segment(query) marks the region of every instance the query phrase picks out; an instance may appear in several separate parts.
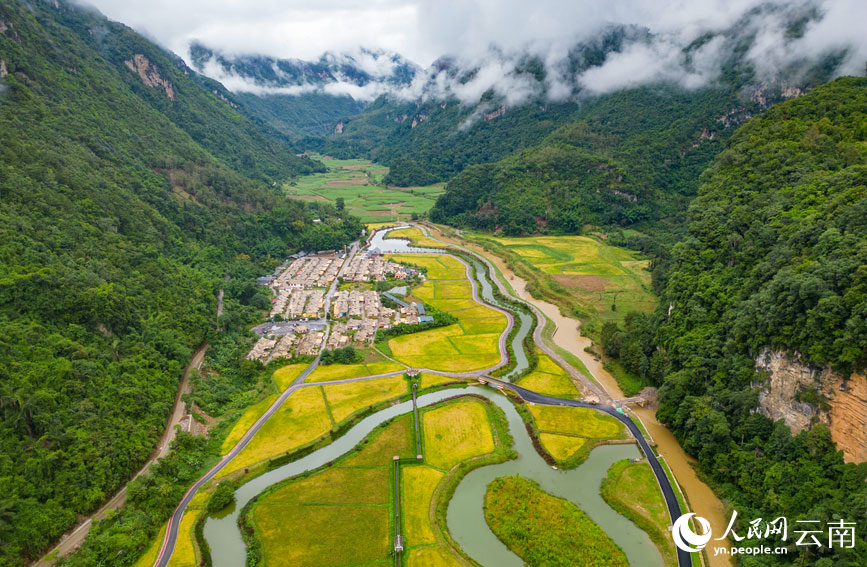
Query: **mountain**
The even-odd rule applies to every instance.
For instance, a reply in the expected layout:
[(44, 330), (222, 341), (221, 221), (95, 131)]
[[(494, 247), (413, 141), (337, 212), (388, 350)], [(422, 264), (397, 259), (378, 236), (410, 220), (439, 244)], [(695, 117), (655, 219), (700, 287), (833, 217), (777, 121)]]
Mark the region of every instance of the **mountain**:
[[(863, 393), (867, 360), (867, 271), (867, 78), (842, 78), (816, 88), (812, 93), (777, 105), (739, 127), (702, 177), (699, 193), (688, 209), (688, 233), (673, 249), (663, 281), (658, 311), (651, 317), (635, 316), (625, 330), (609, 327), (602, 332), (607, 351), (624, 359), (629, 368), (660, 384), (658, 417), (673, 429), (686, 450), (699, 458), (702, 469), (744, 518), (785, 516), (827, 521), (841, 517), (864, 523), (867, 465), (844, 464), (844, 458), (861, 462), (867, 458)], [(810, 554), (811, 565), (863, 564), (867, 555), (860, 549), (822, 549)], [(764, 556), (757, 565), (802, 564), (803, 548), (795, 557)]]
[(395, 53), (360, 48), (354, 53), (325, 53), (315, 62), (292, 59), (281, 59), (260, 55), (230, 55), (211, 49), (197, 41), (190, 45), (189, 59), (196, 70), (220, 81), (234, 90), (236, 97), (249, 113), (290, 138), (309, 136), (323, 136), (331, 132), (339, 119), (361, 113), (368, 102), (384, 92), (409, 85), (420, 70), (418, 66)]
[[(299, 174), (323, 169), (320, 163), (301, 157), (239, 112), (229, 93), (124, 26), (64, 2), (7, 1), (0, 4), (0, 494), (0, 565), (18, 566), (36, 558), (82, 515), (96, 509), (147, 460), (165, 424), (182, 371), (196, 345), (221, 337), (215, 327), (237, 333), (265, 297), (257, 294), (252, 279), (297, 247), (328, 248), (344, 244), (358, 235), (361, 226), (352, 219), (339, 220), (333, 207), (307, 205), (284, 198), (271, 186)], [(143, 520), (163, 512), (138, 513), (129, 550), (148, 540), (156, 529)], [(224, 396), (232, 396), (239, 386), (229, 374), (218, 382)], [(226, 291), (225, 314), (216, 319), (216, 293), (222, 288)]]

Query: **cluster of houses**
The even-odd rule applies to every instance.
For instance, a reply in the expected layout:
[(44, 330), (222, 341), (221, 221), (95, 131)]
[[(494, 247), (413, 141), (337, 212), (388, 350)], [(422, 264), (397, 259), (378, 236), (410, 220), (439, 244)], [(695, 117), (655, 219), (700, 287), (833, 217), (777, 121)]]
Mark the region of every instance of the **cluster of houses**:
[(384, 281), (388, 275), (392, 275), (396, 279), (402, 280), (415, 273), (415, 270), (393, 262), (385, 260), (383, 256), (377, 253), (372, 252), (368, 253), (359, 253), (352, 258), (343, 275), (343, 281), (365, 282), (370, 281)]
[(316, 355), (320, 350), (324, 337), (324, 331), (301, 324), (292, 326), (265, 330), (263, 334), (254, 345), (246, 357), (249, 360), (256, 360), (266, 363), (273, 359), (284, 358), (291, 358), (295, 355)]

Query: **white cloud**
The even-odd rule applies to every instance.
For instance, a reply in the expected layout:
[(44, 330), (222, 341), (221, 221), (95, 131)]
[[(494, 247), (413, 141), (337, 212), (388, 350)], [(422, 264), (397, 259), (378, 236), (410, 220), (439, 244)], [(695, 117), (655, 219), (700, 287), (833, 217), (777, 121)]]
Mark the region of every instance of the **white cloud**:
[[(461, 69), (477, 69), (472, 79), (463, 83), (433, 69), (419, 75), (411, 86), (391, 87), (375, 81), (362, 87), (344, 79), (320, 89), (368, 100), (386, 92), (404, 98), (453, 96), (465, 102), (477, 102), (484, 92), (492, 90), (512, 105), (544, 92), (550, 100), (567, 100), (578, 86), (593, 94), (661, 80), (693, 89), (715, 81), (733, 44), (730, 38), (717, 37), (685, 57), (684, 50), (701, 36), (733, 29), (739, 34), (755, 34), (748, 56), (760, 72), (770, 74), (801, 60), (814, 61), (835, 49), (849, 48), (842, 72), (863, 74), (867, 51), (863, 28), (867, 15), (865, 0), (622, 0), (610, 3), (593, 0), (424, 0), (322, 0), (316, 3), (286, 0), (89, 0), (107, 15), (131, 25), (176, 52), (184, 55), (193, 39), (227, 54), (263, 54), (278, 58), (316, 60), (325, 52), (351, 54), (359, 67), (376, 79), (385, 79), (394, 69), (389, 58), (375, 58), (359, 48), (382, 49), (397, 53), (426, 67), (443, 55), (456, 55)], [(590, 38), (612, 23), (646, 27), (654, 39), (627, 44), (621, 52), (610, 54), (602, 64), (571, 76), (567, 63), (568, 49), (580, 40)], [(302, 93), (313, 87), (264, 87), (211, 66), (205, 72), (235, 91)], [(786, 39), (785, 11), (814, 6), (822, 18), (808, 25), (801, 40)], [(544, 85), (515, 71), (519, 58), (529, 52), (540, 58), (547, 72)], [(741, 24), (749, 12), (749, 25)]]

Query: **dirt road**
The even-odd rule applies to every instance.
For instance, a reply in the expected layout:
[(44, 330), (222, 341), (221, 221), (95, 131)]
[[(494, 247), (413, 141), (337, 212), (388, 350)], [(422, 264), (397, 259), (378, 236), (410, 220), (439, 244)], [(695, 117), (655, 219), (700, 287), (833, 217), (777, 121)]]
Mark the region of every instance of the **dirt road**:
[[(489, 260), (504, 274), (519, 297), (534, 305), (552, 320), (557, 325), (552, 342), (576, 356), (586, 365), (594, 380), (604, 388), (613, 399), (623, 399), (624, 395), (613, 376), (603, 367), (602, 362), (583, 350), (593, 342), (580, 333), (580, 321), (561, 314), (558, 307), (543, 300), (533, 298), (526, 288), (527, 282), (515, 274), (500, 257), (466, 240), (446, 235), (434, 225), (425, 225), (437, 239), (466, 247)], [(723, 504), (707, 484), (699, 479), (692, 465), (696, 460), (686, 454), (670, 430), (656, 420), (655, 412), (645, 409), (638, 409), (634, 412), (639, 417), (654, 440), (658, 451), (668, 465), (688, 500), (692, 511), (708, 520), (714, 533), (724, 534), (728, 521)], [(728, 556), (722, 554), (715, 556), (709, 553), (708, 560), (710, 567), (731, 567)], [(715, 547), (730, 547), (730, 541), (713, 541)]]
[[(185, 370), (177, 392), (173, 408), (165, 429), (151, 457), (139, 471), (134, 475), (133, 479), (147, 471), (153, 463), (167, 454), (176, 434), (177, 427), (187, 420), (186, 406), (182, 399), (183, 395), (190, 392), (190, 386), (189, 379), (192, 369), (197, 369), (201, 367), (208, 344), (203, 342), (193, 354), (189, 363)], [(90, 517), (80, 522), (62, 537), (61, 542), (35, 564), (36, 567), (47, 567), (53, 564), (56, 558), (67, 555), (80, 546), (84, 540), (94, 520), (99, 520), (105, 517), (110, 510), (115, 510), (124, 504), (126, 499), (126, 486), (124, 486), (112, 498)]]

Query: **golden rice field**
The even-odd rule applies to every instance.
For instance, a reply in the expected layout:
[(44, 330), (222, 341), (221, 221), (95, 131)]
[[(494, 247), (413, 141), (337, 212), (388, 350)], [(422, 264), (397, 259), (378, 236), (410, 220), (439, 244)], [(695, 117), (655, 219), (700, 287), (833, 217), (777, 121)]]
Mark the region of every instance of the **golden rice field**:
[(342, 364), (320, 365), (305, 379), (305, 383), (321, 382), (325, 382), (344, 379), (377, 375), (391, 372), (400, 371), (404, 367), (387, 360), (380, 361), (363, 364), (352, 364), (346, 365)]
[(441, 470), (449, 470), (455, 465), (470, 458), (491, 453), (495, 448), (493, 436), (486, 409), (480, 401), (466, 400), (425, 411), (423, 415), (423, 427), (426, 463)]
[(331, 414), (335, 423), (340, 423), (359, 410), (382, 401), (397, 398), (408, 393), (408, 383), (402, 374), (395, 376), (360, 382), (340, 384), (333, 384), (322, 386), (330, 409)]
[(392, 459), (394, 455), (409, 456), (413, 452), (412, 427), (409, 414), (375, 431), (361, 443), (361, 448), (337, 461), (332, 467), (325, 468), (307, 477), (284, 482), (260, 497), (252, 509), (251, 518), (262, 547), (265, 564), (271, 566), (299, 566), (378, 564), (390, 559), (391, 548), (392, 486)]
[(317, 439), (328, 432), (333, 425), (328, 413), (323, 393), (318, 386), (296, 390), (269, 420), (263, 426), (246, 447), (221, 471), (220, 476), (225, 476), (234, 472), (293, 450)]
[(428, 237), (419, 229), (415, 227), (410, 227), (393, 230), (388, 233), (388, 238), (404, 238), (409, 240), (413, 246), (427, 248), (442, 248), (444, 245)]
[(537, 349), (538, 364), (536, 369), (531, 373), (520, 379), (516, 384), (528, 389), (542, 394), (569, 399), (580, 399), (580, 393), (567, 372), (560, 367), (541, 351)]
[(397, 360), (412, 367), (448, 371), (468, 371), (484, 369), (495, 365), (500, 361), (499, 338), (509, 322), (505, 315), (472, 299), (472, 288), (462, 264), (450, 256), (432, 255), (395, 255), (408, 262), (427, 266), (429, 279), (413, 291), (414, 297), (438, 309), (458, 317), (458, 324), (392, 338), (387, 345)]

